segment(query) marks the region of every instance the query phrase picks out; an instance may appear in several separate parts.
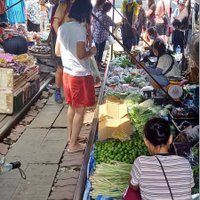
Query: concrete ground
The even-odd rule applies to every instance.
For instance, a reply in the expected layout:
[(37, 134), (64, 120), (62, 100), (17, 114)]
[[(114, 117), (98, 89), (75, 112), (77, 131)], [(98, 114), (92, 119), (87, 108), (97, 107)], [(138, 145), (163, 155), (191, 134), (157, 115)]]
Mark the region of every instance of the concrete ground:
[[(26, 175), (26, 180), (22, 179), (18, 170), (14, 170), (0, 176), (0, 200), (44, 200), (73, 199), (75, 189), (81, 168), (84, 152), (74, 153), (69, 154), (66, 150), (67, 142), (66, 111), (68, 106), (64, 105), (59, 105), (54, 102), (53, 95), (32, 122), (28, 125), (19, 139), (11, 147), (6, 155), (7, 162), (12, 162), (17, 160), (21, 161), (23, 169)], [(87, 110), (84, 121), (81, 133), (82, 137), (88, 137), (89, 135), (95, 107), (94, 107)]]

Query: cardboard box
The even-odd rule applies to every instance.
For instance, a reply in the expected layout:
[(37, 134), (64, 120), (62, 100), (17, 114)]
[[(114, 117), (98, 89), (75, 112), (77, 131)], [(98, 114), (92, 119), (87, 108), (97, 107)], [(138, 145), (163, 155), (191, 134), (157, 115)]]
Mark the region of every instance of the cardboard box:
[(3, 90), (5, 91), (1, 91), (0, 94), (0, 98), (1, 102), (0, 107), (0, 113), (12, 114), (13, 112), (13, 100), (14, 102), (13, 96), (13, 92), (10, 90)]
[(1, 99), (0, 108), (0, 113), (9, 114), (14, 114), (12, 113), (18, 111), (36, 94), (40, 87), (39, 74), (39, 66), (37, 66), (33, 65), (26, 68), (26, 69), (23, 74), (17, 75), (12, 68), (0, 67), (0, 101)]
[(40, 85), (39, 78), (41, 77), (37, 74), (33, 74), (32, 76), (29, 76), (27, 80), (20, 81), (18, 85), (20, 86), (15, 92), (14, 85), (14, 80), (15, 78), (13, 74), (13, 70), (8, 68), (2, 69), (0, 67), (0, 98), (1, 102), (0, 107), (0, 113), (9, 114), (13, 114), (13, 113), (18, 111), (23, 108), (24, 105), (39, 91)]
[(125, 103), (120, 100), (118, 100), (115, 98), (110, 98), (105, 101), (105, 103), (99, 106), (99, 120), (98, 135), (98, 139), (100, 140), (104, 140), (110, 138), (126, 139), (127, 138), (132, 134), (133, 130), (129, 116), (127, 111), (127, 107)]
[(13, 83), (14, 85), (13, 81), (14, 82), (13, 76), (14, 74), (12, 69), (6, 68), (0, 68), (0, 90), (13, 90)]

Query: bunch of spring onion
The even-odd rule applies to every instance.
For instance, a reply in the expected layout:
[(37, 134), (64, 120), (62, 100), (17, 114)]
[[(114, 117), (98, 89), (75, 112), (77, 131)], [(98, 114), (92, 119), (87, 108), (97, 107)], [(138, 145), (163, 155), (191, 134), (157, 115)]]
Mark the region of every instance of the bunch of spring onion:
[(90, 178), (90, 179), (92, 186), (91, 196), (95, 199), (98, 195), (101, 195), (105, 197), (120, 198), (121, 198), (124, 192), (128, 185), (128, 182), (132, 165), (132, 164), (123, 163), (123, 162), (114, 161), (110, 164), (106, 163), (102, 163), (97, 165), (96, 166), (94, 173)]

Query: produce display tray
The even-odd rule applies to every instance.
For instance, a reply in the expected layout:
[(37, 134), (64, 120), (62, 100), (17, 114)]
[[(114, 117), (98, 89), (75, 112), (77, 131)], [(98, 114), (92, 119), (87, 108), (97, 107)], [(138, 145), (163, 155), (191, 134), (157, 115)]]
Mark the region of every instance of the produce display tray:
[(46, 44), (42, 45), (34, 45), (30, 47), (29, 46), (29, 51), (32, 55), (36, 57), (47, 58), (51, 57), (52, 53), (52, 51), (51, 46), (50, 46)]
[[(128, 55), (129, 54), (125, 51), (114, 51), (114, 56), (117, 57), (124, 55)], [(135, 51), (130, 51), (130, 52), (133, 56), (137, 56), (140, 52), (139, 50), (133, 50)]]
[(30, 51), (33, 56), (40, 58), (51, 58), (51, 53), (45, 53), (47, 54), (42, 53), (44, 54), (39, 53), (35, 53)]
[[(82, 199), (85, 200), (93, 199), (95, 195), (91, 193), (96, 188), (92, 186), (93, 182), (93, 173), (96, 166), (105, 162), (110, 159), (131, 164), (127, 162), (127, 159), (130, 160), (129, 155), (137, 157), (136, 152), (131, 152), (131, 150), (123, 148), (130, 145), (124, 141), (123, 141), (125, 145), (119, 144), (110, 140), (111, 139), (100, 141), (99, 138), (99, 131), (97, 131), (98, 126), (96, 127), (94, 139), (95, 138), (97, 139), (93, 141), (93, 145), (91, 153), (89, 157), (89, 161), (87, 164), (87, 172), (85, 186), (84, 194)], [(105, 97), (113, 95), (118, 95), (120, 90), (120, 94), (125, 91), (124, 87), (118, 87), (121, 82), (116, 79), (116, 81), (110, 81), (110, 77), (114, 76), (108, 76), (110, 71), (112, 73), (112, 62), (105, 76), (105, 81), (107, 80), (106, 84), (101, 89), (104, 93)], [(160, 107), (160, 105), (164, 106), (168, 104), (173, 104), (173, 107), (179, 107), (179, 102), (174, 104), (166, 96), (159, 93), (153, 93), (151, 97), (150, 97), (145, 100), (151, 100), (154, 105)], [(169, 117), (172, 122), (177, 130), (177, 134), (180, 133), (179, 124), (180, 123), (187, 119), (191, 122), (195, 122), (199, 120), (196, 117), (192, 118), (176, 118), (170, 113)], [(183, 144), (175, 143), (174, 146), (174, 152), (179, 153), (184, 155), (184, 152), (186, 152), (190, 149), (191, 145), (187, 144), (181, 145)], [(98, 192), (99, 195), (94, 198), (97, 200), (116, 200), (113, 198), (104, 196), (102, 192)], [(129, 57), (127, 53), (123, 51), (114, 51), (114, 56), (117, 57), (122, 55), (126, 55), (125, 58)], [(134, 128), (139, 131), (142, 124), (140, 120), (134, 120)], [(144, 149), (142, 141), (141, 145), (138, 138), (134, 138), (139, 147), (133, 149)], [(141, 115), (139, 118), (142, 119), (144, 118), (142, 114), (147, 112), (144, 109), (144, 112), (140, 112)], [(136, 90), (137, 84), (134, 89), (135, 89), (134, 95), (138, 94)], [(99, 145), (99, 142), (104, 142), (104, 145)], [(135, 145), (131, 143), (131, 148)], [(123, 151), (118, 151), (118, 149), (123, 149)], [(115, 76), (117, 71), (114, 67), (115, 71)], [(120, 72), (124, 70), (119, 69)], [(147, 106), (152, 108), (154, 106)], [(134, 117), (133, 115), (134, 111), (131, 116)], [(117, 134), (118, 137), (121, 134)], [(141, 88), (138, 86), (139, 90)], [(102, 94), (101, 98), (104, 96)], [(125, 152), (125, 155), (122, 153)], [(117, 77), (121, 77), (120, 75)], [(141, 111), (143, 109), (138, 110)], [(145, 155), (144, 153), (141, 155)], [(112, 92), (115, 91), (116, 93)], [(168, 108), (171, 109), (172, 107)]]
[(175, 117), (170, 113), (172, 112), (169, 113), (170, 119), (171, 119), (177, 123), (179, 123), (183, 121), (187, 121), (193, 123), (197, 124), (196, 123), (198, 124), (199, 120), (199, 117), (198, 116), (194, 117)]
[(187, 123), (188, 121), (188, 127), (191, 123), (192, 126), (195, 126), (199, 124), (198, 121), (199, 120), (194, 118), (190, 118), (186, 119), (188, 118), (182, 119), (174, 119), (170, 117), (171, 121), (178, 133), (180, 133), (183, 129), (180, 128), (181, 123), (186, 122)]
[(199, 122), (199, 115), (198, 111), (192, 109), (186, 108), (176, 107), (178, 108), (173, 109), (169, 114), (170, 118), (177, 123), (179, 123), (183, 121), (189, 121), (187, 122), (198, 124)]

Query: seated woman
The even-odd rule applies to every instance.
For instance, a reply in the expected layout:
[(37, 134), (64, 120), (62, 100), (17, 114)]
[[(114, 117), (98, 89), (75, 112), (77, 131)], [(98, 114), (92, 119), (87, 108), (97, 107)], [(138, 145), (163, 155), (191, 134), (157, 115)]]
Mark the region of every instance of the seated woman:
[(152, 28), (148, 28), (144, 34), (143, 37), (144, 41), (145, 40), (144, 44), (144, 48), (147, 50), (151, 49), (148, 47), (151, 47), (154, 41), (157, 37), (158, 36), (155, 28), (151, 27)]
[(157, 33), (155, 29), (156, 28), (150, 27), (152, 28), (149, 28), (144, 32), (143, 37), (143, 44), (144, 50), (147, 50), (143, 53), (142, 53), (141, 57), (142, 62), (146, 62), (145, 63), (149, 62), (149, 57), (153, 57), (155, 56), (153, 52), (152, 47), (154, 41), (157, 37)]
[[(157, 62), (155, 66), (156, 67), (145, 66), (145, 69), (149, 72), (152, 77), (149, 76), (148, 78), (154, 89), (156, 89), (160, 88), (158, 85), (158, 84), (163, 87), (165, 87), (169, 85), (169, 77), (180, 76), (181, 74), (181, 70), (177, 63), (171, 55), (166, 52), (166, 47), (164, 41), (161, 39), (158, 38), (154, 41), (153, 46), (153, 52), (156, 57), (157, 55)], [(155, 80), (155, 81), (153, 80), (154, 78)], [(157, 80), (157, 84), (156, 82)]]
[(1, 23), (3, 24), (0, 24), (0, 43), (2, 46), (6, 54), (7, 53), (18, 55), (22, 54), (27, 53), (28, 49), (28, 44), (26, 40), (23, 36), (17, 35), (13, 35), (9, 33), (8, 33), (3, 29), (5, 29), (7, 25), (5, 23)]
[(124, 195), (123, 200), (134, 199), (136, 191), (140, 190), (141, 199), (150, 200), (168, 200), (172, 199), (176, 200), (185, 199), (192, 199), (191, 190), (194, 185), (193, 173), (190, 164), (188, 160), (183, 157), (177, 155), (173, 155), (168, 152), (169, 148), (173, 138), (172, 134), (170, 132), (170, 128), (169, 124), (165, 119), (159, 118), (155, 118), (148, 120), (144, 127), (144, 142), (148, 149), (150, 156), (141, 156), (135, 159), (132, 169), (130, 173), (130, 180), (128, 189)]

